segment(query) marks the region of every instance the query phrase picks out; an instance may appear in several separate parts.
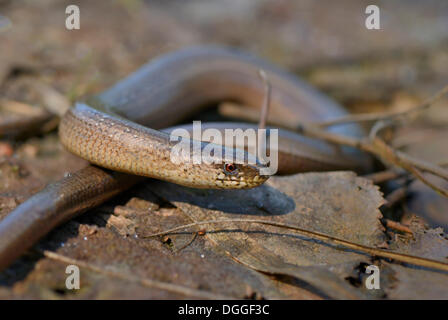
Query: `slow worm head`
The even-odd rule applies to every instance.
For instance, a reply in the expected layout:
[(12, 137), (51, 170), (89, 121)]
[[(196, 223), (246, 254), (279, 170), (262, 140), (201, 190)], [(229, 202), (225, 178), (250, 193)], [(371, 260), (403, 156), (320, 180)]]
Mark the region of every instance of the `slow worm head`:
[(145, 127), (116, 115), (104, 111), (99, 107), (94, 108), (82, 103), (78, 103), (68, 111), (61, 121), (59, 133), (61, 143), (71, 152), (87, 160), (92, 163), (112, 170), (159, 179), (190, 187), (220, 189), (242, 189), (255, 187), (267, 180), (268, 176), (261, 175), (260, 170), (263, 166), (255, 157), (243, 150), (172, 136), (164, 132)]

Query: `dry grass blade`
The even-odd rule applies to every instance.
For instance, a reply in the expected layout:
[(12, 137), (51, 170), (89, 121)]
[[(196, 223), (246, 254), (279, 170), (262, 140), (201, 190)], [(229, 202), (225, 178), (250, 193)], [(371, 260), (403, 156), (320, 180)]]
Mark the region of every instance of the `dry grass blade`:
[[(296, 124), (293, 129), (289, 124), (284, 124), (285, 127), (295, 130), (304, 135), (329, 142), (335, 144), (348, 146), (359, 149), (374, 155), (384, 162), (402, 168), (411, 173), (417, 178), (443, 196), (448, 197), (448, 191), (439, 188), (428, 182), (419, 172), (429, 172), (448, 181), (448, 172), (443, 165), (436, 165), (409, 155), (391, 147), (377, 137), (377, 133), (385, 127), (393, 124), (393, 120), (407, 116), (418, 111), (422, 111), (430, 107), (436, 101), (448, 92), (448, 85), (420, 105), (405, 111), (384, 113), (350, 115), (324, 122), (314, 123), (304, 123)], [(370, 134), (370, 138), (355, 138), (329, 132), (325, 130), (327, 126), (352, 122), (367, 121), (378, 121), (373, 127)], [(241, 118), (251, 121), (259, 121), (261, 124), (267, 116), (262, 114), (260, 118), (255, 114), (232, 105), (228, 105), (220, 110), (226, 115)], [(279, 126), (283, 126), (280, 122)]]
[(322, 121), (314, 124), (322, 127), (327, 127), (341, 124), (359, 122), (373, 121), (390, 120), (409, 115), (409, 114), (417, 112), (422, 111), (428, 108), (432, 105), (443, 96), (448, 93), (448, 85), (444, 87), (433, 96), (426, 100), (421, 104), (417, 106), (410, 109), (398, 112), (384, 112), (361, 114), (357, 114), (345, 116), (333, 119), (326, 121)]
[(188, 298), (210, 299), (215, 300), (232, 299), (230, 297), (199, 290), (193, 289), (183, 286), (173, 284), (140, 277), (134, 276), (120, 272), (105, 269), (95, 265), (79, 260), (64, 256), (48, 250), (42, 252), (45, 257), (68, 264), (72, 264), (111, 277), (117, 278), (128, 281), (137, 282), (144, 286), (157, 289), (164, 290), (186, 296)]
[(259, 123), (259, 129), (264, 129), (266, 128), (267, 118), (269, 113), (270, 105), (271, 89), (271, 85), (267, 76), (264, 70), (260, 69), (259, 71), (259, 75), (263, 81), (265, 94), (263, 101)]
[(197, 222), (180, 226), (157, 233), (141, 236), (144, 238), (159, 236), (196, 226), (207, 224), (216, 224), (240, 222), (245, 223), (252, 223), (268, 225), (283, 228), (290, 229), (298, 232), (313, 239), (329, 242), (337, 245), (341, 245), (349, 249), (355, 250), (375, 256), (383, 258), (393, 259), (401, 262), (423, 267), (435, 269), (444, 271), (448, 271), (448, 264), (438, 261), (415, 256), (392, 252), (386, 250), (374, 248), (358, 244), (321, 233), (308, 230), (295, 226), (287, 224), (263, 220), (251, 219), (224, 219), (222, 220), (213, 220)]
[(400, 178), (406, 175), (406, 171), (401, 171), (390, 169), (382, 171), (381, 171), (365, 175), (363, 177), (370, 180), (375, 184), (379, 184), (388, 181)]
[(314, 125), (307, 124), (303, 124), (300, 129), (302, 133), (308, 136), (327, 141), (332, 143), (354, 147), (370, 153), (376, 156), (384, 162), (400, 167), (415, 175), (420, 180), (440, 194), (448, 198), (448, 191), (435, 187), (430, 183), (420, 174), (416, 174), (417, 170), (424, 172), (428, 172), (447, 180), (448, 180), (448, 171), (441, 167), (420, 159), (415, 158), (403, 152), (394, 149), (378, 138), (371, 139), (359, 139), (336, 134), (325, 131)]

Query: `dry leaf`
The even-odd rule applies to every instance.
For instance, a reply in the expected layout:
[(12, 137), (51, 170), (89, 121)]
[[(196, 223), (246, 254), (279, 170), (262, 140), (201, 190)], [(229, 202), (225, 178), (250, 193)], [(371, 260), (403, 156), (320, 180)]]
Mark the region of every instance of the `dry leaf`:
[[(426, 270), (423, 268), (412, 268), (393, 264), (389, 266), (394, 272), (395, 281), (392, 286), (386, 290), (389, 298), (398, 299), (448, 299), (448, 273), (444, 272)], [(431, 229), (427, 229), (420, 224), (414, 224), (410, 225), (413, 231), (415, 239), (398, 238), (391, 244), (391, 248), (401, 252), (434, 259), (448, 263), (448, 235), (444, 233), (441, 228)]]
[[(370, 246), (377, 245), (385, 241), (382, 227), (379, 221), (381, 215), (378, 208), (384, 201), (377, 187), (368, 180), (361, 178), (350, 172), (335, 172), (331, 173), (313, 173), (284, 177), (273, 177), (263, 186), (249, 190), (199, 190), (180, 187), (169, 183), (154, 181), (154, 192), (173, 203), (194, 221), (200, 221), (217, 219), (267, 217), (273, 221), (291, 224)], [(366, 296), (343, 279), (350, 274), (351, 270), (361, 263), (370, 260), (365, 255), (347, 251), (272, 227), (236, 224), (216, 226), (207, 226), (207, 237), (228, 253), (233, 258), (248, 267), (268, 274), (285, 275), (306, 282), (322, 294), (335, 298), (360, 298)], [(225, 232), (212, 232), (225, 229)]]

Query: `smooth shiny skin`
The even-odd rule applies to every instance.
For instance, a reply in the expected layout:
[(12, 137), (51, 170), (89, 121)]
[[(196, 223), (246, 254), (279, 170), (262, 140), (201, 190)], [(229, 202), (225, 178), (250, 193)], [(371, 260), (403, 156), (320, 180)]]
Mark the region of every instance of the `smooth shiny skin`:
[[(59, 128), (60, 141), (68, 150), (92, 163), (108, 169), (159, 179), (190, 187), (201, 188), (228, 189), (238, 189), (251, 188), (261, 184), (269, 177), (260, 174), (259, 170), (263, 167), (255, 158), (243, 150), (219, 146), (222, 156), (206, 154), (199, 154), (202, 158), (195, 162), (192, 151), (188, 157), (172, 151), (180, 141), (170, 141), (170, 135), (164, 132), (145, 127), (107, 112), (79, 103), (68, 111), (61, 121)], [(203, 150), (209, 143), (189, 139), (184, 141), (191, 150)], [(234, 170), (230, 172), (226, 169), (230, 164)], [(254, 158), (250, 163), (248, 158)]]
[[(266, 179), (258, 174), (259, 166), (237, 165), (241, 173), (240, 185), (230, 182), (217, 182), (231, 163), (226, 159), (216, 166), (193, 165), (189, 163), (182, 166), (172, 166), (166, 154), (172, 148), (167, 140), (168, 134), (156, 130), (177, 124), (207, 104), (223, 101), (234, 101), (253, 108), (261, 108), (264, 92), (263, 82), (258, 77), (259, 68), (265, 71), (272, 86), (270, 118), (275, 118), (277, 123), (282, 121), (295, 122), (326, 120), (345, 115), (344, 109), (297, 78), (278, 69), (263, 61), (234, 50), (211, 47), (196, 47), (165, 55), (151, 62), (86, 104), (80, 103), (66, 113), (61, 122), (59, 132), (63, 144), (72, 152), (100, 166), (118, 171), (152, 177), (190, 186), (203, 188), (214, 187), (220, 188), (251, 187), (258, 185)], [(90, 166), (49, 186), (20, 205), (0, 222), (0, 270), (8, 266), (27, 249), (54, 227), (78, 214), (103, 202), (141, 180), (137, 176), (118, 173), (94, 166)], [(281, 131), (279, 137), (279, 172), (286, 173), (343, 169), (356, 169), (363, 167), (361, 157), (352, 150), (337, 148), (321, 142), (303, 137), (291, 132)], [(339, 134), (360, 135), (362, 131), (354, 125), (334, 128)], [(233, 151), (241, 155), (243, 151)], [(236, 181), (229, 177), (227, 181)], [(225, 124), (230, 127), (236, 124)]]
[[(279, 162), (276, 175), (285, 175), (310, 171), (317, 172), (322, 171), (345, 170), (349, 168), (355, 171), (362, 172), (368, 170), (369, 164), (369, 158), (362, 154), (357, 153), (352, 150), (338, 146), (331, 145), (322, 141), (310, 138), (285, 129), (278, 129), (278, 144), (277, 149)], [(214, 129), (218, 130), (223, 138), (223, 143), (230, 147), (234, 142), (234, 138), (229, 141), (224, 139), (226, 129), (240, 129), (243, 131), (250, 129), (258, 130), (258, 126), (255, 124), (239, 122), (209, 122), (200, 124), (202, 132), (208, 129)], [(183, 128), (191, 134), (193, 133), (193, 125), (179, 125), (161, 130), (170, 134), (175, 129)], [(250, 150), (251, 147), (256, 148), (256, 145), (251, 145), (251, 140), (246, 142), (245, 150)], [(266, 150), (267, 154), (271, 154), (270, 144), (266, 144)], [(272, 127), (266, 127), (269, 136)]]
[[(221, 101), (236, 101), (254, 108), (261, 108), (265, 88), (258, 75), (258, 70), (263, 69), (272, 85), (271, 107), (270, 116), (286, 121), (313, 121), (329, 119), (346, 114), (342, 108), (298, 79), (277, 69), (265, 62), (234, 50), (211, 47), (201, 47), (183, 50), (163, 56), (142, 67), (136, 72), (99, 96), (90, 106), (78, 104), (63, 117), (60, 126), (60, 134), (61, 142), (67, 149), (90, 162), (109, 169), (166, 180), (187, 186), (205, 188), (238, 188), (242, 186), (228, 183), (221, 184), (215, 180), (223, 173), (223, 165), (232, 159), (225, 159), (215, 167), (204, 164), (196, 166), (185, 160), (182, 166), (173, 165), (169, 158), (171, 146), (168, 135), (156, 130), (183, 120), (199, 107)], [(325, 144), (314, 140), (308, 147), (288, 139), (289, 149), (303, 150), (301, 161), (296, 161), (298, 169), (291, 168), (288, 172), (307, 171), (306, 162), (310, 162), (313, 171), (316, 162), (321, 162), (325, 168), (354, 168), (360, 160)], [(245, 187), (254, 187), (264, 181), (257, 173), (257, 167), (240, 167), (241, 179)], [(359, 134), (359, 130), (355, 125), (335, 128), (348, 135)], [(243, 154), (236, 154), (236, 158), (243, 157)]]

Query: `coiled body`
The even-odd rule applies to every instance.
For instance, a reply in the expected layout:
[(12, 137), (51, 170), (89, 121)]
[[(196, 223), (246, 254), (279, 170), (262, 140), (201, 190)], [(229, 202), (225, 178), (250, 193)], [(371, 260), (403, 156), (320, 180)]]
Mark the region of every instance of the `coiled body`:
[[(169, 54), (151, 62), (97, 97), (88, 104), (78, 104), (68, 112), (61, 121), (59, 132), (62, 143), (67, 149), (97, 165), (117, 171), (152, 177), (199, 188), (244, 188), (257, 186), (267, 179), (259, 174), (260, 164), (239, 163), (236, 174), (226, 175), (225, 168), (231, 159), (223, 158), (212, 164), (195, 164), (187, 162), (176, 166), (168, 159), (172, 147), (167, 133), (156, 130), (176, 124), (207, 104), (224, 100), (236, 101), (253, 108), (260, 108), (264, 94), (264, 87), (258, 76), (258, 69), (264, 69), (272, 86), (272, 94), (270, 118), (275, 118), (277, 122), (287, 122), (289, 126), (305, 121), (319, 121), (345, 115), (344, 109), (297, 78), (280, 70), (265, 62), (232, 50), (212, 47), (200, 47)], [(7, 266), (39, 239), (58, 224), (102, 202), (139, 181), (136, 176), (116, 173), (94, 166), (90, 166), (50, 186), (20, 205), (0, 223), (0, 270)], [(359, 168), (363, 166), (358, 154), (343, 150), (289, 132), (279, 134), (279, 172), (286, 174), (296, 172)], [(362, 132), (354, 125), (334, 129), (340, 133), (357, 136)], [(232, 150), (233, 160), (248, 156), (244, 151)], [(224, 125), (230, 128), (243, 125), (229, 123)]]
[[(198, 47), (179, 51), (154, 60), (101, 95), (89, 105), (77, 104), (62, 119), (59, 131), (61, 142), (70, 151), (94, 164), (113, 170), (165, 180), (187, 186), (201, 188), (241, 188), (256, 187), (268, 178), (261, 175), (259, 163), (255, 162), (252, 166), (246, 165), (243, 159), (249, 157), (242, 151), (234, 150), (221, 154), (232, 154), (232, 158), (214, 159), (213, 164), (204, 163), (196, 164), (190, 159), (173, 158), (169, 134), (156, 130), (183, 120), (199, 108), (220, 101), (236, 101), (253, 108), (261, 108), (265, 88), (258, 76), (258, 70), (263, 69), (272, 85), (271, 116), (289, 123), (293, 121), (318, 121), (345, 115), (345, 110), (298, 79), (260, 60), (233, 50), (210, 47)], [(288, 143), (281, 143), (280, 170), (287, 173), (316, 170), (321, 163), (322, 170), (356, 167), (356, 159), (324, 144), (313, 141), (307, 143), (291, 138), (294, 134), (284, 134), (280, 138)], [(222, 167), (236, 161), (238, 165), (238, 175), (228, 176)], [(356, 126), (343, 127), (343, 133), (351, 135), (360, 133)], [(295, 159), (286, 159), (286, 154), (295, 155)], [(228, 123), (227, 128), (237, 126)]]

